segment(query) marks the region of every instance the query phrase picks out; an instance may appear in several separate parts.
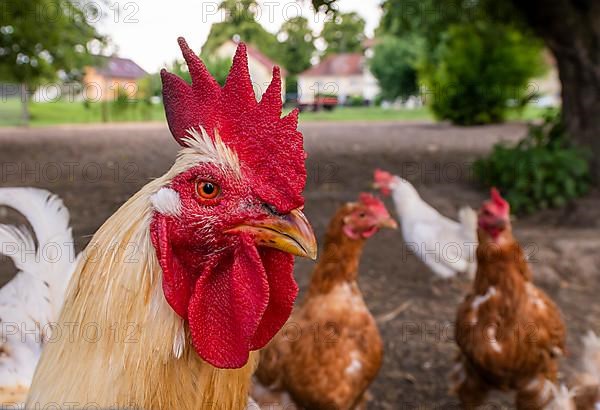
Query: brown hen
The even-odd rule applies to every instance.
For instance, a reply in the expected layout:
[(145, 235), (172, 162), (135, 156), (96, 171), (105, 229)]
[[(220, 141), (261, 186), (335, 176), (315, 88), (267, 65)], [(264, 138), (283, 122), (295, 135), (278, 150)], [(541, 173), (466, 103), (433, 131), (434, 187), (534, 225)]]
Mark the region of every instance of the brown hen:
[(364, 408), (367, 388), (374, 379), (381, 365), (383, 352), (382, 341), (375, 321), (364, 301), (357, 283), (359, 262), (365, 241), (383, 227), (396, 228), (396, 224), (381, 201), (369, 194), (361, 194), (359, 202), (345, 204), (335, 214), (327, 230), (323, 255), (313, 273), (309, 290), (300, 307), (296, 309), (284, 328), (261, 353), (253, 396), (263, 408), (300, 408), (345, 410)]
[(465, 409), (474, 409), (485, 401), (488, 392), (493, 389), (516, 391), (516, 408), (533, 410), (545, 408), (553, 399), (553, 386), (557, 378), (557, 358), (563, 354), (565, 345), (565, 327), (558, 308), (547, 295), (531, 282), (532, 274), (520, 246), (513, 236), (509, 216), (509, 205), (494, 188), (491, 200), (484, 202), (478, 216), (479, 245), (477, 251), (478, 268), (472, 290), (458, 309), (456, 324), (456, 340), (461, 352), (455, 375), (458, 380), (456, 391)]

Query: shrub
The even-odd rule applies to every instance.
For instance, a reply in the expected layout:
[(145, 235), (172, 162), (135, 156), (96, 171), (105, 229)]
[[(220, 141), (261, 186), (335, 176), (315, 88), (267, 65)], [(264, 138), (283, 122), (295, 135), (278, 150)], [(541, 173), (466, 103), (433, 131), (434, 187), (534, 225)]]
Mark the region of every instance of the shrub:
[(431, 98), (431, 109), (439, 119), (447, 119), (457, 124), (464, 125), (484, 124), (503, 121), (509, 105), (519, 104), (534, 97), (527, 85), (530, 79), (543, 73), (544, 65), (539, 42), (509, 27), (492, 23), (479, 23), (467, 25), (452, 26), (444, 33), (442, 39), (433, 54), (421, 68), (420, 75), (426, 82), (429, 89), (426, 96)]
[(365, 100), (363, 96), (357, 95), (350, 95), (352, 96), (348, 96), (346, 103), (347, 106), (354, 107), (360, 107), (365, 105)]
[(568, 201), (584, 194), (589, 189), (590, 177), (588, 152), (570, 143), (559, 115), (549, 113), (541, 125), (530, 125), (528, 133), (525, 138), (513, 146), (497, 144), (489, 157), (478, 160), (474, 165), (475, 178), (487, 186), (496, 186), (504, 193), (515, 213), (529, 213), (539, 209), (564, 206)]
[(131, 99), (128, 92), (122, 87), (117, 87), (117, 93), (116, 97), (111, 103), (112, 113), (115, 118), (124, 118), (133, 107), (134, 109), (135, 100)]

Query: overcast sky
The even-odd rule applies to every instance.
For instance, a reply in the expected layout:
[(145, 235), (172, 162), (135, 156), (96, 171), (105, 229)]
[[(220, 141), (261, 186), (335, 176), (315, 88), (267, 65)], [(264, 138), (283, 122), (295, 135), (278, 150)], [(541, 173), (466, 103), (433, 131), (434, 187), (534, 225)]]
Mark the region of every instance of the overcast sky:
[[(103, 10), (102, 18), (96, 23), (101, 33), (109, 36), (118, 49), (119, 56), (131, 58), (149, 72), (155, 72), (181, 55), (175, 39), (181, 35), (185, 37), (192, 48), (199, 51), (208, 36), (211, 24), (223, 20), (223, 14), (217, 11), (220, 0), (199, 1), (195, 0), (122, 0), (116, 1), (110, 0), (111, 6)], [(268, 30), (275, 33), (284, 20), (300, 15), (307, 17), (313, 30), (317, 35), (322, 28), (324, 16), (314, 14), (310, 5), (310, 0), (259, 0), (259, 22)], [(380, 19), (380, 0), (339, 0), (339, 9), (343, 11), (357, 11), (367, 22), (367, 34), (371, 36)]]

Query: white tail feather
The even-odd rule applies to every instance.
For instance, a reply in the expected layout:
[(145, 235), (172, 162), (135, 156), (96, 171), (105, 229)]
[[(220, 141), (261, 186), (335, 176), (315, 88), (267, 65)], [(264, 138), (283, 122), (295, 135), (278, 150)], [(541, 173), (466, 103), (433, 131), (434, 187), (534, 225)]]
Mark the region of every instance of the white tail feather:
[[(32, 258), (29, 257), (32, 253), (35, 254), (36, 248), (34, 240), (30, 233), (25, 226), (18, 227), (9, 225), (0, 225), (0, 254), (10, 257), (17, 268), (22, 271), (27, 271), (30, 266), (28, 266), (28, 260), (30, 264)], [(32, 263), (36, 263), (34, 259)]]
[(547, 385), (549, 385), (552, 394), (552, 398), (550, 402), (545, 406), (544, 410), (576, 410), (576, 406), (574, 400), (576, 394), (576, 390), (574, 389), (569, 390), (565, 385), (558, 386), (551, 382), (546, 380)]
[[(75, 265), (75, 259), (72, 235), (69, 226), (69, 214), (62, 201), (56, 196), (45, 190), (29, 188), (0, 188), (0, 204), (11, 207), (25, 216), (34, 230), (38, 243), (37, 248), (31, 233), (25, 226), (0, 225), (0, 253), (10, 257), (19, 271), (9, 282), (0, 289), (0, 317), (4, 323), (11, 323), (14, 328), (10, 333), (0, 328), (0, 337), (2, 341), (3, 355), (0, 361), (0, 390), (11, 392), (19, 389), (26, 391), (31, 381), (45, 341), (52, 335), (51, 323), (57, 321), (60, 310), (64, 301), (65, 291)], [(22, 397), (11, 396), (10, 401), (21, 405)]]
[(477, 242), (477, 226), (478, 222), (477, 212), (470, 207), (466, 206), (459, 209), (458, 218), (461, 225), (465, 228), (465, 232), (468, 233), (471, 238), (474, 242)]
[(76, 262), (76, 258), (71, 230), (69, 226), (69, 212), (59, 197), (43, 189), (31, 188), (0, 188), (0, 206), (8, 206), (19, 212), (27, 219), (33, 229), (38, 244), (37, 249), (34, 245), (32, 236), (25, 227), (17, 227), (4, 225), (0, 226), (0, 251), (11, 258), (19, 270), (26, 274), (31, 275), (48, 286), (53, 312), (57, 315), (63, 302), (65, 291)]
[(582, 365), (583, 369), (587, 376), (592, 378), (595, 384), (600, 384), (600, 338), (593, 331), (589, 331), (583, 338), (583, 344)]
[(69, 218), (69, 213), (62, 200), (57, 196), (46, 190), (34, 188), (0, 188), (0, 205), (13, 208), (19, 212), (26, 218), (33, 228), (36, 238), (41, 247), (46, 243), (53, 240), (54, 237), (63, 235), (68, 232), (70, 237)]
[(477, 235), (478, 219), (477, 212), (466, 205), (459, 210), (458, 215), (459, 222), (463, 228), (466, 241), (470, 242), (469, 245), (464, 248), (469, 251), (468, 260), (469, 262), (466, 274), (471, 278), (474, 278), (477, 268), (476, 249), (478, 241)]

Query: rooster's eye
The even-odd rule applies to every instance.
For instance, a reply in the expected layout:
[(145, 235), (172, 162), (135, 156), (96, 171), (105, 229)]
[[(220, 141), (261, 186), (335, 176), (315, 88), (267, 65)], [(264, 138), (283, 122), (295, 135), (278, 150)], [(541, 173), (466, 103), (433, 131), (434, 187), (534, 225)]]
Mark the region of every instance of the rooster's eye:
[(214, 183), (207, 181), (203, 181), (201, 180), (196, 183), (196, 189), (198, 196), (202, 199), (208, 200), (216, 198), (220, 194), (220, 190), (219, 186)]

